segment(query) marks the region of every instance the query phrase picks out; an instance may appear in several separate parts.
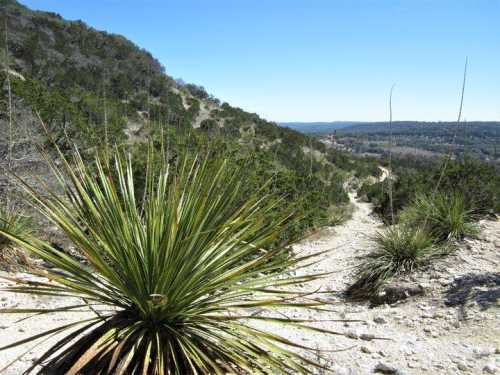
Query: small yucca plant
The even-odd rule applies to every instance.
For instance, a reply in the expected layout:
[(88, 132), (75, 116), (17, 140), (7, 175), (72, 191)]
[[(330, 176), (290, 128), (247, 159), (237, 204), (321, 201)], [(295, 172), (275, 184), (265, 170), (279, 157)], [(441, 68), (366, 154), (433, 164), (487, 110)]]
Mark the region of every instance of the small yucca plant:
[(30, 218), (21, 214), (16, 210), (10, 207), (0, 207), (0, 250), (1, 250), (13, 244), (13, 241), (8, 237), (1, 234), (2, 232), (6, 232), (12, 234), (17, 237), (23, 237), (31, 233), (32, 229), (32, 222)]
[(478, 230), (477, 225), (474, 224), (474, 211), (470, 208), (462, 194), (455, 192), (449, 193), (438, 193), (434, 195), (426, 194), (418, 194), (409, 207), (404, 210), (401, 215), (401, 220), (409, 225), (420, 226), (425, 226), (428, 230), (438, 241), (455, 240), (461, 240), (463, 237), (477, 234)]
[[(75, 310), (90, 304), (99, 312), (98, 316), (37, 335), (31, 339), (69, 332), (35, 362), (28, 372), (41, 365), (40, 373), (61, 374), (178, 374), (271, 373), (309, 373), (317, 364), (296, 353), (305, 348), (275, 334), (252, 327), (247, 323), (257, 319), (286, 324), (291, 328), (307, 329), (305, 321), (252, 316), (249, 309), (286, 307), (319, 308), (323, 303), (292, 290), (293, 286), (315, 279), (320, 275), (290, 276), (303, 260), (311, 263), (311, 257), (284, 256), (285, 246), (269, 248), (290, 220), (289, 215), (270, 223), (265, 215), (281, 202), (271, 197), (250, 197), (240, 205), (240, 187), (244, 182), (242, 170), (230, 168), (225, 161), (185, 158), (175, 168), (162, 161), (155, 174), (152, 162), (147, 164), (144, 196), (136, 197), (132, 164), (118, 151), (112, 168), (98, 157), (92, 167), (86, 166), (78, 153), (71, 163), (63, 159), (62, 167), (51, 166), (68, 197), (64, 198), (49, 190), (41, 193), (27, 186), (40, 211), (63, 231), (90, 265), (86, 266), (65, 253), (35, 238), (25, 239), (3, 230), (3, 235), (56, 267), (45, 272), (53, 282), (28, 283), (8, 288), (11, 292), (62, 296), (78, 296), (87, 301), (81, 305), (54, 310), (48, 309), (33, 310), (9, 309), (1, 312), (48, 314)], [(0, 348), (5, 349), (27, 342), (23, 340)]]
[(413, 271), (439, 252), (434, 240), (424, 229), (402, 225), (398, 225), (387, 228), (384, 232), (378, 232), (374, 237), (375, 248), (358, 267), (357, 271), (355, 275), (356, 279), (355, 283), (349, 287), (346, 293), (351, 297), (366, 297), (376, 292), (385, 281), (395, 276)]

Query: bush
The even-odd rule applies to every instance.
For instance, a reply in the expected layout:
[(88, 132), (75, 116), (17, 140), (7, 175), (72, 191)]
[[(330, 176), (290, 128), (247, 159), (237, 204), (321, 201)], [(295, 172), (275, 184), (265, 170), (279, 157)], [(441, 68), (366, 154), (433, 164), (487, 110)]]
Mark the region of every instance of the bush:
[[(124, 155), (118, 154), (113, 168), (109, 171), (106, 163), (97, 158), (95, 166), (88, 167), (78, 154), (72, 164), (63, 160), (62, 168), (53, 167), (65, 178), (58, 179), (67, 195), (66, 201), (51, 193), (29, 190), (42, 213), (58, 225), (91, 266), (87, 266), (44, 242), (32, 238), (25, 240), (11, 234), (1, 233), (53, 265), (57, 271), (46, 270), (51, 283), (30, 283), (9, 288), (13, 292), (81, 297), (91, 305), (104, 307), (97, 316), (31, 337), (37, 339), (71, 329), (69, 333), (39, 358), (28, 372), (43, 363), (43, 373), (73, 373), (84, 374), (107, 373), (181, 374), (208, 373), (310, 373), (308, 366), (318, 366), (289, 348), (300, 347), (277, 335), (252, 327), (248, 321), (263, 320), (305, 329), (304, 322), (279, 318), (251, 316), (255, 307), (321, 307), (321, 301), (301, 300), (301, 294), (293, 291), (293, 286), (321, 277), (312, 275), (293, 276), (293, 270), (308, 258), (298, 258), (288, 253), (288, 245), (269, 247), (291, 221), (289, 212), (268, 222), (267, 214), (282, 203), (271, 196), (263, 197), (257, 193), (240, 202), (245, 173), (224, 161), (211, 158), (178, 157), (175, 165), (168, 165), (163, 158), (149, 156), (145, 170), (144, 196), (135, 196), (134, 169)], [(13, 312), (42, 314), (72, 311), (87, 306), (82, 304), (58, 309), (18, 310)], [(21, 345), (30, 340), (24, 339), (7, 347)]]
[(441, 250), (437, 248), (434, 240), (430, 234), (421, 228), (402, 225), (398, 225), (387, 228), (384, 232), (379, 232), (373, 239), (375, 243), (375, 248), (359, 266), (356, 272), (356, 282), (347, 289), (346, 294), (350, 297), (366, 297), (376, 292), (385, 281), (395, 276), (411, 272), (425, 263), (432, 257), (440, 253)]
[(429, 232), (437, 241), (456, 240), (460, 240), (467, 236), (476, 235), (478, 230), (477, 226), (473, 223), (475, 219), (474, 210), (465, 199), (463, 194), (456, 192), (446, 194), (445, 193), (429, 194), (418, 194), (409, 207), (403, 210), (401, 214), (400, 220), (411, 226), (425, 227)]
[[(463, 160), (451, 162), (445, 171), (440, 188), (441, 191), (450, 192), (454, 191), (460, 193), (463, 197), (468, 207), (474, 211), (474, 214), (482, 217), (500, 213), (500, 172), (493, 164), (484, 162), (478, 159), (467, 156)], [(430, 183), (434, 186), (438, 179), (437, 174)]]
[(342, 204), (331, 206), (328, 211), (329, 223), (330, 226), (340, 225), (344, 223), (351, 218), (354, 210), (354, 206), (350, 203)]
[[(484, 217), (500, 213), (500, 173), (494, 165), (469, 157), (458, 160), (450, 160), (443, 172), (443, 163), (433, 159), (429, 160), (410, 157), (403, 158), (395, 157), (393, 161), (395, 180), (393, 186), (393, 209), (396, 214), (410, 204), (419, 193), (434, 191), (439, 182), (439, 192), (450, 194), (453, 192), (460, 193), (469, 207), (477, 217)], [(386, 222), (390, 222), (390, 202), (387, 181), (374, 184), (364, 184), (359, 191), (359, 195), (365, 195), (374, 205), (375, 212)]]

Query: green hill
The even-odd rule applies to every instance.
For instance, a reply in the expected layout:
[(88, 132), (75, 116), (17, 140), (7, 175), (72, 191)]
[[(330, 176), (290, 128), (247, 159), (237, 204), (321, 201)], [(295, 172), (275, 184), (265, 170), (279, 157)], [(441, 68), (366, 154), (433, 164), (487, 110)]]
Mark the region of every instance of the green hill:
[[(318, 141), (298, 132), (261, 119), (258, 115), (246, 112), (221, 101), (209, 94), (201, 87), (176, 81), (166, 73), (164, 68), (152, 55), (121, 36), (93, 29), (81, 21), (68, 21), (53, 13), (33, 11), (12, 0), (0, 0), (0, 7), (6, 20), (8, 45), (5, 45), (5, 30), (2, 30), (2, 99), (0, 103), (0, 132), (5, 135), (8, 127), (8, 76), (12, 93), (13, 120), (16, 130), (24, 129), (31, 134), (27, 142), (16, 142), (12, 152), (19, 154), (25, 152), (36, 131), (38, 119), (34, 112), (38, 113), (59, 145), (65, 149), (76, 143), (80, 149), (89, 150), (115, 144), (121, 147), (129, 147), (140, 166), (145, 142), (149, 140), (169, 145), (172, 154), (184, 147), (200, 153), (208, 145), (228, 154), (234, 162), (244, 162), (249, 164), (249, 190), (259, 189), (268, 179), (274, 180), (267, 189), (286, 197), (286, 205), (293, 204), (305, 218), (295, 232), (300, 233), (309, 228), (325, 224), (331, 220), (330, 214), (332, 207), (344, 204), (348, 200), (342, 184), (349, 173), (365, 174), (378, 173), (375, 162), (347, 155), (328, 149)], [(0, 139), (0, 155), (6, 155), (8, 136)]]

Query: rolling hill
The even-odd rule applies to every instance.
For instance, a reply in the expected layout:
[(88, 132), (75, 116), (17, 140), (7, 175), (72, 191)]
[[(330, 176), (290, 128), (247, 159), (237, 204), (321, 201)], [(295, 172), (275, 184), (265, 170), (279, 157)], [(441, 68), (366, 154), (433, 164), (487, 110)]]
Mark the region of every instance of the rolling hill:
[[(70, 150), (74, 143), (87, 154), (94, 150), (113, 145), (129, 148), (140, 166), (143, 161), (145, 143), (167, 144), (172, 155), (187, 149), (191, 152), (202, 152), (209, 147), (227, 155), (236, 163), (243, 161), (250, 164), (248, 191), (256, 191), (270, 179), (275, 181), (268, 189), (272, 192), (283, 196), (306, 217), (295, 232), (301, 232), (307, 228), (329, 223), (329, 207), (341, 205), (348, 200), (343, 187), (344, 178), (351, 173), (366, 174), (377, 173), (376, 162), (347, 155), (327, 148), (318, 140), (291, 129), (282, 127), (222, 101), (206, 92), (203, 87), (173, 79), (158, 60), (149, 53), (122, 36), (94, 29), (81, 21), (68, 21), (54, 13), (31, 10), (14, 0), (0, 0), (0, 8), (6, 19), (6, 30), (2, 30), (0, 46), (2, 53), (0, 116), (0, 161), (5, 166), (9, 148), (16, 161), (12, 168), (29, 173), (40, 160), (33, 148), (33, 143), (44, 142), (39, 125), (40, 119), (44, 122), (56, 143), (64, 150)], [(14, 124), (15, 135), (9, 134), (9, 124)]]

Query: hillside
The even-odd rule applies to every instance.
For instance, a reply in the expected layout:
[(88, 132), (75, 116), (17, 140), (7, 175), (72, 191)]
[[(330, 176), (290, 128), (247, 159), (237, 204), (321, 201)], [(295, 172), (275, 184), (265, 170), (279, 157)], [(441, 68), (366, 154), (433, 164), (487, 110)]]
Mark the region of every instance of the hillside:
[[(96, 126), (103, 122), (103, 103), (107, 104), (109, 126), (118, 132), (135, 121), (143, 122), (147, 118), (152, 122), (172, 124), (182, 127), (195, 125), (209, 127), (213, 125), (209, 120), (213, 120), (228, 133), (236, 134), (243, 123), (249, 126), (257, 125), (256, 132), (266, 138), (289, 133), (275, 125), (262, 120), (255, 115), (247, 113), (220, 102), (206, 93), (204, 89), (195, 85), (178, 83), (165, 73), (164, 67), (148, 52), (135, 45), (124, 37), (93, 29), (80, 21), (72, 22), (66, 21), (56, 14), (32, 11), (13, 0), (1, 0), (0, 6), (7, 19), (8, 34), (9, 68), (27, 78), (25, 83), (17, 85), (17, 94), (23, 97), (45, 115), (44, 120), (51, 122), (60, 122), (63, 115), (75, 128), (80, 122)], [(45, 95), (42, 91), (50, 91), (53, 103), (44, 103)], [(39, 91), (35, 97), (34, 90)], [(302, 141), (306, 138), (298, 136)]]
[[(8, 46), (2, 37), (2, 97), (0, 104), (0, 146), (1, 163), (5, 165), (9, 148), (9, 118), (14, 125), (12, 148), (13, 164), (9, 167), (26, 176), (35, 172), (44, 174), (33, 144), (46, 142), (40, 128), (39, 114), (55, 141), (65, 150), (69, 150), (74, 143), (87, 154), (93, 150), (115, 145), (129, 148), (136, 159), (137, 169), (144, 163), (144, 143), (151, 139), (156, 144), (166, 144), (172, 154), (188, 149), (197, 152), (210, 148), (229, 155), (235, 163), (249, 163), (249, 191), (254, 191), (262, 187), (271, 177), (276, 182), (268, 188), (272, 192), (286, 197), (289, 203), (297, 206), (297, 211), (306, 215), (304, 221), (291, 232), (302, 233), (305, 229), (329, 223), (331, 206), (341, 206), (347, 202), (347, 195), (343, 187), (344, 179), (350, 174), (377, 174), (375, 161), (356, 158), (328, 149), (319, 141), (295, 131), (264, 120), (258, 116), (223, 102), (206, 92), (203, 87), (174, 80), (154, 57), (122, 36), (96, 30), (81, 21), (68, 21), (53, 13), (33, 11), (13, 0), (0, 0), (0, 7), (6, 18)], [(9, 105), (9, 85), (12, 93), (12, 106)], [(6, 186), (4, 175), (0, 178), (0, 186)]]

